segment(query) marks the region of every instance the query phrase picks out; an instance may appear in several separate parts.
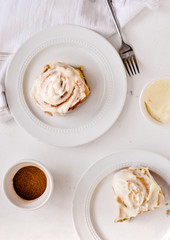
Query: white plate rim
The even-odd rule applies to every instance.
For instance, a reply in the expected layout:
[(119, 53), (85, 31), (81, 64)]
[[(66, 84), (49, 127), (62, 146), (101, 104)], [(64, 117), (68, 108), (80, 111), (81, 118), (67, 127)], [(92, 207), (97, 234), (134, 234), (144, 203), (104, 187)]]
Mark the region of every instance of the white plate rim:
[[(7, 70), (6, 77), (6, 93), (9, 106), (12, 114), (17, 123), (29, 133), (41, 141), (57, 146), (65, 147), (71, 147), (81, 145), (92, 141), (104, 134), (113, 124), (119, 116), (123, 108), (126, 98), (127, 91), (127, 87), (126, 74), (123, 65), (119, 56), (117, 52), (111, 44), (103, 37), (97, 33), (91, 30), (77, 26), (69, 25), (64, 25), (58, 26), (48, 29), (38, 33), (29, 39), (21, 46), (13, 57)], [(37, 129), (37, 122), (40, 127), (40, 121), (33, 122), (29, 115), (24, 114), (27, 112), (23, 109), (23, 105), (25, 107), (27, 103), (23, 103), (20, 107), (20, 100), (15, 96), (17, 107), (11, 102), (15, 99), (10, 95), (10, 86), (11, 84), (9, 79), (12, 79), (14, 72), (15, 61), (20, 57), (21, 61), (19, 64), (20, 72), (16, 72), (16, 76), (22, 75), (23, 62), (26, 63), (33, 56), (29, 53), (27, 57), (26, 49), (31, 52), (35, 51), (39, 51), (30, 44), (36, 43), (38, 47), (36, 48), (41, 48), (41, 44), (36, 42), (42, 37), (43, 38), (41, 43), (44, 43), (45, 39), (47, 42), (52, 41), (51, 39), (57, 39), (54, 34), (57, 32), (64, 33), (62, 34), (67, 36), (67, 31), (69, 35), (71, 32), (80, 31), (89, 37), (89, 35), (101, 42), (108, 48), (106, 52), (110, 49), (115, 55), (117, 60), (119, 61), (120, 69), (120, 73), (122, 76), (123, 81), (121, 87), (120, 97), (118, 100), (119, 105), (116, 111), (114, 116), (114, 113), (109, 121), (109, 118), (111, 115), (107, 118), (106, 125), (102, 124), (102, 128), (99, 128), (99, 125), (94, 123), (91, 129), (84, 129), (81, 137), (80, 138), (81, 132), (75, 131), (73, 139), (69, 130), (64, 132), (64, 134), (62, 134), (58, 131), (56, 135), (52, 134), (47, 137), (48, 133), (48, 130), (46, 126), (41, 129)], [(93, 135), (88, 134), (84, 134), (85, 130), (94, 131)], [(105, 56), (109, 62), (110, 60), (110, 56)], [(46, 36), (51, 36), (47, 41)], [(17, 79), (17, 85), (20, 85), (21, 85)], [(120, 85), (117, 80), (115, 84)], [(23, 112), (21, 113), (18, 112), (18, 109)], [(24, 52), (26, 56), (23, 56)], [(17, 87), (18, 92), (18, 86)]]
[[(72, 204), (72, 209), (73, 223), (78, 236), (82, 240), (105, 240), (100, 238), (93, 227), (89, 214), (90, 210), (90, 203), (93, 193), (98, 185), (106, 176), (114, 171), (118, 170), (122, 168), (133, 166), (138, 166), (140, 165), (144, 167), (148, 167), (152, 172), (152, 170), (164, 178), (170, 186), (170, 176), (167, 171), (170, 171), (170, 160), (163, 156), (154, 152), (149, 151), (145, 150), (133, 149), (129, 149), (119, 152), (115, 152), (99, 160), (94, 163), (84, 171), (78, 182), (74, 192)], [(91, 177), (95, 175), (94, 170), (99, 167), (101, 171), (100, 175), (96, 177), (94, 183), (87, 188), (89, 189), (85, 189), (84, 182), (87, 183), (89, 171)], [(134, 157), (137, 156), (141, 156), (150, 157), (152, 158), (146, 161), (136, 160), (129, 163), (128, 156)], [(84, 199), (81, 203), (78, 194), (79, 191), (84, 195), (80, 197)], [(161, 161), (161, 165), (154, 167), (156, 161)], [(77, 213), (79, 216), (79, 221), (77, 218)], [(112, 158), (116, 158), (113, 161)], [(81, 219), (83, 222), (80, 221), (80, 217)], [(82, 224), (83, 227), (79, 226)], [(111, 167), (108, 166), (113, 166)], [(83, 212), (82, 210), (83, 207)]]

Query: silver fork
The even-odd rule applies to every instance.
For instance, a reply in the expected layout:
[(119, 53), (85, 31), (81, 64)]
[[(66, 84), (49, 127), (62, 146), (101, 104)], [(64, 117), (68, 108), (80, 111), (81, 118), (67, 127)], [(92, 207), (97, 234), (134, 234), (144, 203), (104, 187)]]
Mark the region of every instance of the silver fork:
[(120, 48), (119, 51), (120, 56), (127, 71), (129, 75), (130, 76), (135, 74), (140, 73), (136, 58), (133, 50), (131, 46), (130, 46), (124, 42), (123, 37), (121, 32), (119, 23), (115, 12), (112, 4), (112, 0), (106, 0), (106, 2), (110, 11), (113, 21), (115, 25), (115, 27), (120, 38), (122, 43)]

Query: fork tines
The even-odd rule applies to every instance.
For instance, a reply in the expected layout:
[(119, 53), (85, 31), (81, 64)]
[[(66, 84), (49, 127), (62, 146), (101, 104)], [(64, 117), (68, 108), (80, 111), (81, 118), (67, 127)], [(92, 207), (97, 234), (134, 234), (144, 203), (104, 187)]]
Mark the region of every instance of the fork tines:
[(129, 76), (134, 75), (138, 73), (140, 73), (138, 65), (136, 59), (135, 55), (131, 55), (131, 56), (126, 58), (122, 58), (122, 60), (127, 71), (129, 75)]
[(129, 75), (129, 76), (134, 75), (138, 73), (140, 73), (136, 58), (133, 50), (131, 46), (127, 44), (123, 41), (122, 40), (122, 44), (121, 47), (119, 51), (120, 56)]

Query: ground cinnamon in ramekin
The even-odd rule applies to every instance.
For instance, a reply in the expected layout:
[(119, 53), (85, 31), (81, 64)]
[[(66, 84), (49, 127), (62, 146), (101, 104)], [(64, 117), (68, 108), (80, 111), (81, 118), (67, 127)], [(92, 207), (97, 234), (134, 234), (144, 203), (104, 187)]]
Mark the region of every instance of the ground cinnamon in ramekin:
[(38, 167), (32, 166), (26, 166), (17, 171), (13, 179), (13, 183), (14, 189), (19, 196), (23, 199), (28, 200), (33, 200), (41, 196), (44, 192), (46, 188), (47, 182), (46, 176), (44, 172), (40, 169)]

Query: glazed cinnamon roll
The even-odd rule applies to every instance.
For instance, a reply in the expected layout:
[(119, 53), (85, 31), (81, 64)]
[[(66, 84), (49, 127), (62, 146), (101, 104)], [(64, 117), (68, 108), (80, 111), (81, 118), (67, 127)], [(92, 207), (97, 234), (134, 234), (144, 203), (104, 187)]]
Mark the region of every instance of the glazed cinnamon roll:
[(55, 62), (45, 66), (43, 72), (36, 78), (31, 91), (31, 96), (36, 104), (43, 112), (47, 113), (52, 116), (63, 115), (72, 110), (84, 101), (88, 96), (90, 92), (83, 74), (83, 67), (76, 68), (64, 63), (59, 62)]
[(146, 212), (151, 211), (160, 207), (161, 207), (164, 201), (164, 196), (160, 187), (156, 182), (152, 176), (147, 168), (139, 167), (131, 167), (122, 170), (116, 173), (113, 178), (112, 185), (115, 195), (116, 199), (119, 209), (119, 215), (114, 222), (122, 222), (129, 221), (131, 217), (134, 217), (142, 213)]

